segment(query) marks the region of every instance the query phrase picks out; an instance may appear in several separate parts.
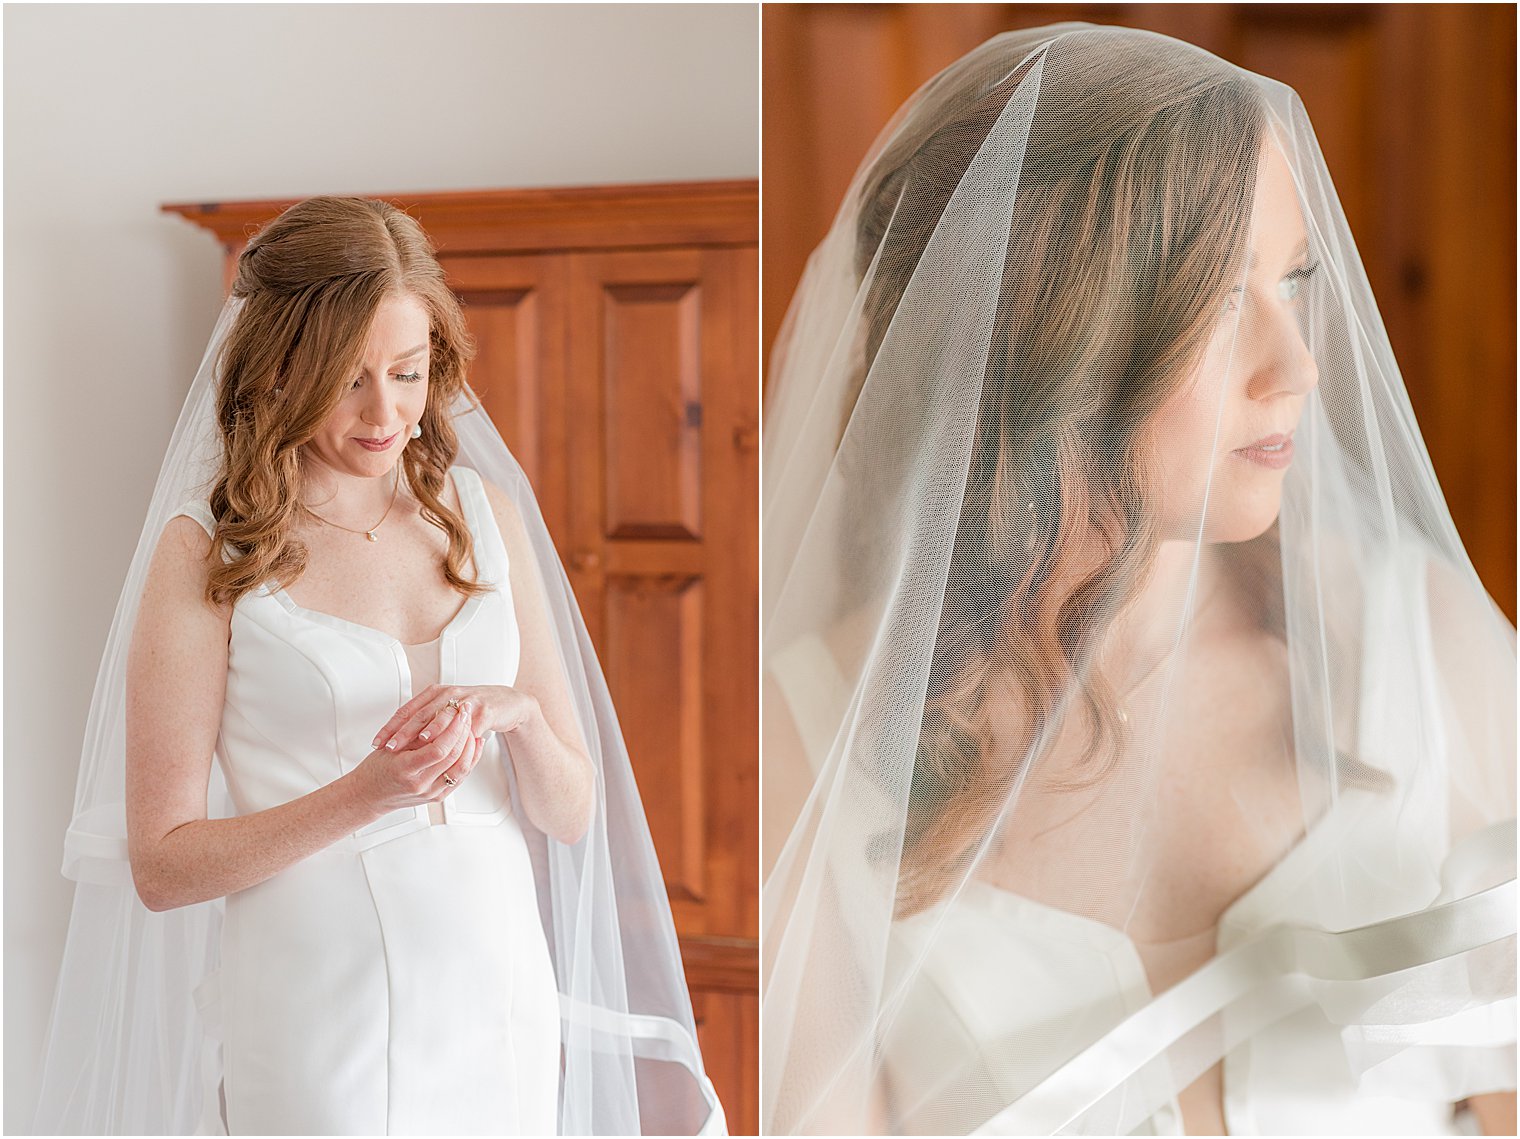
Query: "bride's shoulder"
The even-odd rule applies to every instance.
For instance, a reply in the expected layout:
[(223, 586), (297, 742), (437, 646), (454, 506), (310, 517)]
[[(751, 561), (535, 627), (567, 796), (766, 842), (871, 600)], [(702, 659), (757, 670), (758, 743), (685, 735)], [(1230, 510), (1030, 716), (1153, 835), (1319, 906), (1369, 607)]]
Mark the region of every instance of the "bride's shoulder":
[[(182, 509), (169, 518), (161, 531), (144, 579), (142, 601), (145, 612), (164, 607), (191, 609), (206, 608), (205, 592), (209, 574), (214, 528), (214, 521), (208, 508), (204, 512)], [(213, 608), (223, 623), (230, 619), (231, 606), (220, 605)]]

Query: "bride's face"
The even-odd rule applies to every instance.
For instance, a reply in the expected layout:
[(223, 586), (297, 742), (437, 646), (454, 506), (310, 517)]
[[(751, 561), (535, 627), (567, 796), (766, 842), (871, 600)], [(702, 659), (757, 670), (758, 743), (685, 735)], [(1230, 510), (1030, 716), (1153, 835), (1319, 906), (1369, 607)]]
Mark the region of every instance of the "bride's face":
[(421, 301), (413, 295), (389, 296), (379, 304), (369, 331), (361, 363), (339, 404), (306, 446), (307, 455), (338, 472), (357, 477), (376, 477), (390, 474), (411, 436), (412, 426), (420, 421), (427, 401), (431, 318)]
[(1189, 540), (1198, 537), (1200, 517), (1205, 542), (1250, 541), (1270, 527), (1280, 511), (1283, 478), (1294, 459), (1292, 437), (1307, 399), (1318, 381), (1317, 366), (1302, 337), (1301, 313), (1310, 278), (1318, 267), (1311, 257), (1305, 223), (1289, 168), (1275, 145), (1269, 142), (1259, 171), (1252, 216), (1250, 260), (1245, 280), (1230, 295), (1198, 368), (1150, 421), (1150, 440), (1160, 466), (1158, 490), (1162, 503), (1162, 537)]

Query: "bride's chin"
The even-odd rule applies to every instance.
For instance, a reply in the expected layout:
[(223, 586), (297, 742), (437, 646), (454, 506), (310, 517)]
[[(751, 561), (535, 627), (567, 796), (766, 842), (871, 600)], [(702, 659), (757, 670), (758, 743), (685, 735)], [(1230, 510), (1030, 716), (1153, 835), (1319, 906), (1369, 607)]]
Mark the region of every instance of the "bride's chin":
[(1206, 514), (1200, 526), (1201, 510), (1194, 509), (1179, 515), (1170, 511), (1161, 530), (1161, 540), (1193, 543), (1200, 540), (1207, 545), (1220, 545), (1250, 542), (1266, 533), (1277, 521), (1281, 509), (1282, 495), (1279, 487), (1250, 493), (1230, 495), (1217, 493), (1210, 498)]
[(1223, 509), (1212, 515), (1204, 529), (1205, 541), (1212, 544), (1238, 544), (1253, 541), (1267, 532), (1277, 521), (1281, 507), (1281, 495), (1272, 495), (1269, 500), (1236, 504), (1232, 509)]

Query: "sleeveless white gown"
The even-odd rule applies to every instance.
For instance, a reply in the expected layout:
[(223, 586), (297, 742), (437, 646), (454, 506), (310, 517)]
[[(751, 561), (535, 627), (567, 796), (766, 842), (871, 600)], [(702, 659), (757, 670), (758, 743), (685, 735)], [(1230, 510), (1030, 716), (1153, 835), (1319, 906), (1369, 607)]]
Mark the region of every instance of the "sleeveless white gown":
[[(196, 994), (210, 1038), (221, 1043), (221, 1087), (209, 1087), (207, 1127), (235, 1134), (553, 1134), (556, 1128), (560, 1036), (557, 986), (541, 922), (527, 846), (513, 811), (502, 739), (492, 735), (475, 769), (443, 803), (438, 826), (424, 805), (391, 813), (260, 884), (227, 896), (219, 969)], [(408, 647), (378, 630), (297, 606), (282, 589), (266, 585), (243, 596), (232, 609), (225, 707), (216, 752), (238, 815), (273, 807), (332, 782), (368, 756), (374, 735), (400, 705), (429, 683), (510, 684), (516, 677), (520, 644), (507, 578), (507, 556), (478, 473), (459, 466), (451, 471), (473, 539), (479, 576), (495, 590), (469, 599), (434, 643)], [(212, 532), (210, 509), (200, 501), (181, 509)]]

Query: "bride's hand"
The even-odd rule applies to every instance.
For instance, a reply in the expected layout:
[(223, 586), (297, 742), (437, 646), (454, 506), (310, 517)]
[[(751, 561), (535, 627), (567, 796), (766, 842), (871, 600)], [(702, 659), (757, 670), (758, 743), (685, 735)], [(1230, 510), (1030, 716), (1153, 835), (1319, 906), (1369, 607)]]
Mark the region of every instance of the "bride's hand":
[(461, 701), (459, 711), (447, 706), (441, 721), (428, 740), (418, 740), (413, 747), (378, 748), (356, 767), (352, 774), (365, 801), (384, 812), (441, 800), (463, 781), (478, 759), (483, 745), (472, 724), (472, 704)]
[(499, 685), (434, 685), (427, 687), (398, 709), (376, 735), (374, 745), (377, 749), (398, 751), (411, 746), (414, 741), (426, 742), (437, 737), (450, 721), (454, 710), (450, 701), (471, 707), (474, 732), (483, 737), (489, 731), (512, 732), (537, 712), (537, 704), (533, 697), (515, 688)]

